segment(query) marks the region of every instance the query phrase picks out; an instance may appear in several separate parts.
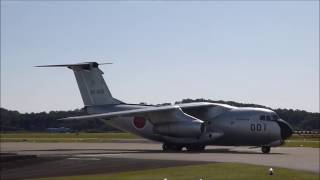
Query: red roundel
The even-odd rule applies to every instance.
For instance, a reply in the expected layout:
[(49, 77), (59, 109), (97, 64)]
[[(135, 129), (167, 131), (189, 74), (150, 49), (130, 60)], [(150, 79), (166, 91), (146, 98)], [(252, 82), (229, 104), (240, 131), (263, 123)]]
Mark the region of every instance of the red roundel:
[(143, 128), (146, 124), (146, 122), (145, 118), (141, 117), (134, 117), (133, 122), (134, 126), (139, 129)]

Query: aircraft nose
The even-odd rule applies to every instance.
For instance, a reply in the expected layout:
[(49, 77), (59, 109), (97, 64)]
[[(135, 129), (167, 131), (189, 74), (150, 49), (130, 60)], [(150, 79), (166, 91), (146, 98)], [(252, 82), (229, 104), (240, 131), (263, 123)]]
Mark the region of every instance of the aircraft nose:
[(284, 140), (289, 138), (293, 133), (293, 129), (290, 124), (285, 121), (281, 119), (278, 119), (277, 122), (279, 124), (281, 132), (281, 138)]

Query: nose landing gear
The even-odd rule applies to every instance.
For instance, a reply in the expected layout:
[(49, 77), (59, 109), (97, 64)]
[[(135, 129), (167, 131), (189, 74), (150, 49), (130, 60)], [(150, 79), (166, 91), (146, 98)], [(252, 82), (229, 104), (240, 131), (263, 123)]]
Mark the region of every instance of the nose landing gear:
[(261, 149), (262, 153), (266, 154), (269, 153), (270, 153), (271, 147), (269, 146), (262, 146)]

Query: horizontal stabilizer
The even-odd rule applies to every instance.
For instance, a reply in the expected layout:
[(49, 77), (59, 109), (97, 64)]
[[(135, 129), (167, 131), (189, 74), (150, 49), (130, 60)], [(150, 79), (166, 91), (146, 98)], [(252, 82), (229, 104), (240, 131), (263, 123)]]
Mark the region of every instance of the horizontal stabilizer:
[(100, 64), (96, 62), (84, 62), (84, 63), (68, 64), (62, 64), (52, 65), (48, 65), (34, 66), (37, 67), (70, 67), (68, 68), (75, 67), (98, 67), (99, 65), (112, 64), (114, 63), (100, 63)]

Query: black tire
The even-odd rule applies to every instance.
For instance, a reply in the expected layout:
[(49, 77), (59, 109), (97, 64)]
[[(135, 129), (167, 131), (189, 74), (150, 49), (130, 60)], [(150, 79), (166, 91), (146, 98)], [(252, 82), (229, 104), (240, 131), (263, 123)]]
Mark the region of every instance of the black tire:
[(269, 146), (263, 146), (262, 145), (261, 150), (263, 154), (267, 154), (270, 153), (271, 147)]
[(178, 146), (178, 144), (175, 149), (177, 151), (182, 151), (183, 147), (182, 146)]
[(182, 149), (183, 147), (179, 145), (172, 145), (172, 149), (176, 151), (182, 151)]
[(205, 150), (205, 146), (204, 145), (200, 145), (202, 146), (199, 146), (199, 151), (204, 151)]
[(164, 143), (163, 143), (162, 147), (163, 151), (168, 151), (169, 149), (168, 145)]
[(162, 146), (163, 151), (182, 151), (182, 148), (184, 147), (177, 145), (171, 144), (167, 144), (165, 142)]
[(193, 145), (185, 147), (187, 148), (187, 151), (204, 151), (205, 150), (205, 146), (203, 145)]

